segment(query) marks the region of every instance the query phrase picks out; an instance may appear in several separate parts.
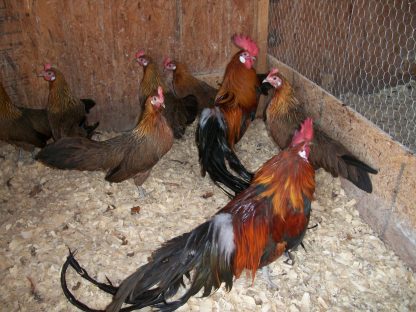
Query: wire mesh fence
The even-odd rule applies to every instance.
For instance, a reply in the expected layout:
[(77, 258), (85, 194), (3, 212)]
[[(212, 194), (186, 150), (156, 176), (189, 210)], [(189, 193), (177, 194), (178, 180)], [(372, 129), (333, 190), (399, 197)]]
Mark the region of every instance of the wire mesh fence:
[(290, 66), (340, 99), (347, 105), (353, 108), (411, 150), (416, 153), (416, 67), (416, 1), (412, 0), (336, 0), (270, 0), (268, 53)]

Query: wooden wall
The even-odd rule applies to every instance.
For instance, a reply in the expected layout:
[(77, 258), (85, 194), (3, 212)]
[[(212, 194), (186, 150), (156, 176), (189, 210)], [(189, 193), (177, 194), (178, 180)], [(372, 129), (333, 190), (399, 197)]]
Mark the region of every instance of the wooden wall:
[(270, 2), (269, 29), (269, 53), (281, 61), (287, 64), (335, 95), (349, 91), (356, 93), (371, 93), (388, 86), (394, 86), (410, 79), (411, 75), (416, 75), (416, 43), (413, 31), (416, 27), (416, 1), (386, 0), (339, 0), (335, 1), (319, 0), (312, 1), (308, 0), (275, 0)]
[(105, 0), (52, 0), (48, 1), (14, 0), (0, 0), (0, 78), (15, 103), (22, 106), (37, 107), (45, 107), (47, 99), (48, 85), (43, 79), (36, 77), (36, 73), (41, 71), (43, 63), (50, 62), (62, 70), (75, 94), (81, 97), (94, 98), (98, 104), (92, 113), (91, 120), (101, 120), (101, 128), (123, 130), (131, 127), (138, 113), (137, 97), (142, 71), (133, 60), (134, 53), (140, 48), (144, 48), (160, 63), (165, 55), (171, 55), (187, 62), (194, 73), (205, 74), (216, 73), (221, 75), (231, 55), (237, 50), (230, 41), (231, 35), (237, 32), (252, 35), (256, 40), (258, 28), (257, 12), (265, 0), (208, 0), (204, 1), (182, 0), (121, 0), (117, 1)]

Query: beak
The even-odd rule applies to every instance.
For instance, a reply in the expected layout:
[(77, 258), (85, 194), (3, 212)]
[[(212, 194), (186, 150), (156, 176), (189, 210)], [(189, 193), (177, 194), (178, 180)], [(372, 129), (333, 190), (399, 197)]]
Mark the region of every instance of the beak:
[(160, 105), (164, 108), (165, 108), (165, 106), (164, 102)]
[(266, 77), (262, 82), (263, 83), (264, 83), (268, 82)]

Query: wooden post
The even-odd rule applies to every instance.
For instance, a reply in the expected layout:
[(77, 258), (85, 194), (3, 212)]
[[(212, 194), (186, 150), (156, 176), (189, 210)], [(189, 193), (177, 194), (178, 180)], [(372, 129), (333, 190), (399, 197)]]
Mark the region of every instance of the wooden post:
[[(256, 69), (258, 73), (263, 73), (267, 71), (267, 59), (268, 37), (269, 9), (269, 0), (259, 0), (257, 10), (257, 41), (260, 51), (257, 60)], [(263, 112), (265, 108), (265, 104), (264, 97), (260, 97), (258, 108), (256, 113), (256, 117), (261, 118), (263, 117)]]

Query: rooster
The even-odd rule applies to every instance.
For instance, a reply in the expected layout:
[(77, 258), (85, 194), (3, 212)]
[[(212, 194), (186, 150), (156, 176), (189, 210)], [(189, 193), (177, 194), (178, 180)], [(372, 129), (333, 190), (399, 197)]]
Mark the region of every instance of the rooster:
[[(268, 104), (266, 111), (266, 121), (268, 129), (273, 139), (282, 150), (290, 144), (290, 138), (299, 126), (302, 121), (306, 116), (303, 105), (296, 97), (293, 88), (275, 67), (270, 72), (267, 77), (263, 82), (264, 87), (274, 88), (274, 94)], [(377, 171), (356, 158), (345, 146), (328, 136), (319, 126), (315, 126), (315, 136), (314, 141), (311, 147), (312, 151), (310, 160), (315, 169), (321, 168), (330, 173), (335, 177), (341, 176), (349, 180), (359, 188), (369, 193), (372, 193), (372, 184), (368, 173), (377, 174)]]
[[(174, 238), (165, 243), (151, 255), (149, 262), (141, 267), (116, 287), (93, 280), (74, 258), (71, 252), (61, 272), (61, 284), (65, 294), (72, 304), (84, 311), (94, 311), (79, 301), (70, 293), (65, 280), (66, 271), (69, 265), (85, 278), (105, 291), (114, 295), (113, 300), (107, 308), (107, 312), (119, 311), (123, 303), (132, 304), (121, 311), (130, 311), (148, 306), (165, 311), (172, 311), (183, 305), (191, 297), (203, 289), (202, 297), (206, 297), (219, 288), (223, 282), (227, 290), (231, 290), (234, 277), (238, 278), (244, 270), (248, 270), (254, 279), (257, 270), (273, 262), (285, 252), (295, 248), (302, 242), (309, 221), (315, 185), (315, 172), (308, 160), (310, 149), (309, 145), (313, 136), (312, 120), (308, 118), (294, 136), (290, 147), (268, 160), (256, 173), (250, 186), (238, 195), (209, 220), (189, 232)], [(178, 299), (168, 302), (178, 291), (182, 285), (186, 292)], [(184, 285), (184, 277), (189, 279), (188, 287)]]
[(98, 122), (93, 125), (88, 125), (86, 119), (86, 115), (95, 103), (94, 101), (87, 99), (81, 100), (76, 98), (72, 93), (62, 73), (57, 69), (51, 66), (51, 64), (45, 64), (44, 69), (40, 75), (47, 81), (49, 82), (49, 93), (47, 110), (47, 114), (53, 137), (55, 141), (63, 137), (71, 137), (76, 136), (87, 137), (91, 137), (94, 130), (98, 127), (99, 123)]
[(133, 130), (129, 132), (105, 141), (95, 141), (82, 137), (69, 137), (63, 138), (47, 146), (37, 154), (36, 158), (43, 163), (54, 168), (84, 170), (92, 171), (97, 170), (106, 170), (107, 172), (105, 179), (110, 182), (120, 182), (133, 177), (135, 184), (139, 186), (145, 181), (154, 165), (171, 149), (173, 142), (173, 134), (164, 117), (161, 112), (164, 105), (164, 98), (162, 88), (158, 86), (157, 93), (147, 99), (143, 116), (140, 122)]
[(14, 106), (11, 100), (0, 82), (0, 139), (29, 151), (33, 151), (34, 147), (43, 148), (52, 134), (49, 125), (46, 110), (42, 109), (33, 109)]
[(182, 98), (189, 95), (193, 95), (197, 98), (198, 104), (198, 114), (205, 108), (209, 107), (213, 107), (218, 90), (212, 87), (205, 82), (200, 80), (195, 77), (189, 72), (188, 67), (184, 63), (171, 60), (169, 57), (166, 57), (164, 61), (164, 70), (168, 72), (168, 83), (171, 89), (174, 93), (176, 97)]
[[(253, 65), (258, 52), (258, 48), (255, 42), (248, 37), (236, 35), (232, 38), (235, 45), (242, 49), (232, 57), (226, 68), (222, 83), (215, 100), (215, 107), (203, 109), (199, 122), (196, 135), (196, 141), (198, 148), (201, 171), (204, 177), (207, 171), (211, 179), (230, 196), (233, 195), (221, 185), (224, 185), (235, 193), (239, 193), (249, 186), (252, 174), (245, 169), (234, 152), (234, 146), (241, 138), (254, 118), (257, 107), (260, 83)], [(231, 169), (237, 173), (239, 177), (235, 176), (227, 169), (226, 160)]]
[(159, 86), (162, 86), (165, 94), (165, 104), (166, 108), (164, 111), (164, 115), (173, 131), (175, 139), (179, 139), (184, 135), (186, 127), (195, 120), (197, 113), (197, 98), (193, 95), (189, 95), (182, 98), (177, 98), (169, 89), (164, 82), (156, 65), (150, 56), (146, 55), (143, 50), (139, 50), (135, 55), (136, 62), (144, 68), (143, 75), (140, 85), (140, 97), (139, 99), (140, 103)]

